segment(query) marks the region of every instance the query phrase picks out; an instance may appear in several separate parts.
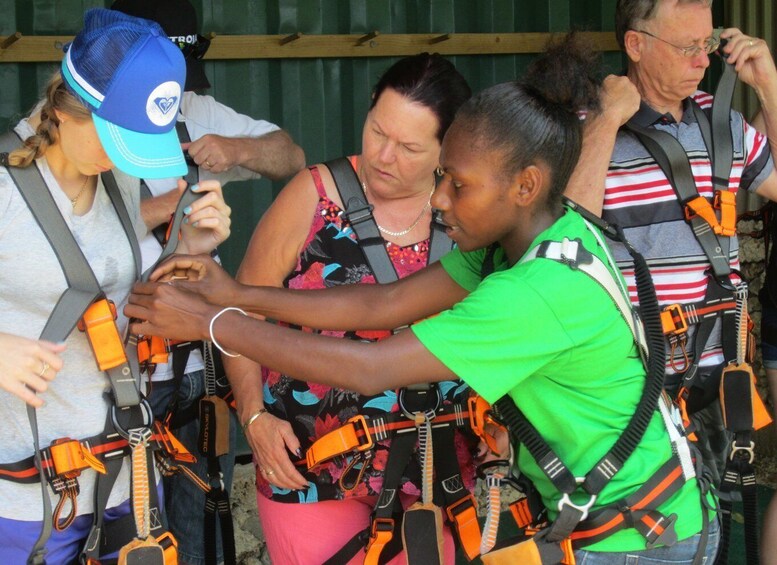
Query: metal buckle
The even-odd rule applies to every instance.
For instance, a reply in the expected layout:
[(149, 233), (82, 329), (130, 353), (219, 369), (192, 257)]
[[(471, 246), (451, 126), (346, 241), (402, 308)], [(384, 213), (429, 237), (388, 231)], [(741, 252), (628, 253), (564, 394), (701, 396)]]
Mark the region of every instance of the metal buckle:
[[(668, 313), (670, 322), (674, 328), (664, 333), (668, 333), (671, 335), (677, 335), (686, 333), (688, 329), (688, 325), (683, 312), (682, 307), (679, 303), (677, 303), (666, 306), (662, 311)], [(675, 322), (675, 318), (679, 318), (679, 322)]]
[[(597, 495), (590, 495), (590, 498), (588, 502), (582, 505), (574, 504), (567, 493), (563, 493), (561, 498), (557, 506), (558, 511), (562, 512), (564, 506), (568, 506), (581, 512), (580, 522), (581, 521), (586, 519), (591, 508), (597, 499)], [(585, 481), (585, 477), (576, 477), (575, 481), (578, 486)]]
[(430, 419), (433, 419), (442, 402), (442, 394), (439, 387), (436, 384), (431, 386), (427, 385), (420, 385), (428, 388), (424, 389), (428, 392), (432, 392), (433, 389), (436, 394), (436, 402), (434, 407), (426, 408), (415, 411), (408, 409), (405, 402), (405, 395), (409, 392), (422, 392), (425, 390), (417, 386), (401, 387), (398, 397), (398, 404), (403, 413), (407, 418), (411, 419), (415, 418), (416, 413), (420, 412), (428, 415)]
[[(154, 420), (153, 412), (147, 400), (144, 397), (139, 404), (119, 409), (115, 404), (111, 406), (111, 421), (118, 434), (125, 439), (130, 440), (130, 434), (133, 430), (147, 428), (150, 430)], [(143, 417), (143, 421), (140, 425), (125, 429), (125, 428), (119, 421), (119, 410), (123, 411), (132, 409), (139, 408)]]
[(752, 464), (755, 458), (754, 451), (754, 447), (755, 445), (753, 441), (749, 441), (749, 446), (738, 446), (734, 440), (732, 443), (732, 450), (729, 457), (733, 461), (734, 457), (740, 452), (744, 452), (748, 454), (749, 458), (749, 463)]

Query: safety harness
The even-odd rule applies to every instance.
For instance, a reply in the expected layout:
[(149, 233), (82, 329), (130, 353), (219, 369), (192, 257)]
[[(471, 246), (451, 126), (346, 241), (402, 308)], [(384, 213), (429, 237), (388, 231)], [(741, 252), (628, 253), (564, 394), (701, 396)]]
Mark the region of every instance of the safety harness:
[[(726, 563), (732, 506), (740, 490), (744, 508), (747, 563), (758, 563), (758, 536), (754, 452), (754, 431), (769, 424), (771, 419), (755, 387), (756, 378), (750, 365), (755, 345), (749, 331), (752, 325), (747, 312), (748, 285), (740, 273), (732, 273), (729, 262), (730, 238), (736, 234), (736, 211), (735, 192), (728, 190), (733, 160), (733, 146), (730, 122), (731, 101), (737, 78), (733, 65), (724, 62), (722, 75), (716, 91), (710, 117), (691, 99), (691, 106), (712, 163), (713, 202), (699, 194), (686, 152), (677, 140), (666, 132), (640, 126), (632, 119), (625, 126), (647, 149), (674, 188), (688, 223), (710, 264), (706, 296), (700, 304), (667, 306), (661, 314), (662, 326), (670, 346), (673, 369), (683, 375), (676, 398), (690, 433), (694, 433), (688, 414), (704, 407), (717, 397), (721, 405), (725, 428), (734, 436), (718, 492), (722, 511), (721, 544), (717, 563)], [(721, 324), (724, 363), (703, 382), (699, 368), (704, 347), (718, 319)], [(688, 327), (695, 325), (696, 331), (691, 355), (686, 349)], [(679, 347), (685, 359), (681, 367), (674, 363), (674, 352)], [(740, 281), (734, 282), (731, 274), (736, 274)]]
[[(587, 227), (606, 254), (610, 267), (583, 247), (580, 240), (544, 241), (527, 253), (521, 262), (543, 259), (559, 262), (590, 277), (608, 294), (631, 331), (647, 372), (645, 387), (632, 417), (617, 441), (585, 476), (575, 476), (515, 404), (509, 396), (504, 396), (491, 407), (481, 399), (475, 402), (480, 413), (474, 417), (481, 424), (474, 429), (485, 430), (487, 422), (497, 427), (506, 426), (514, 445), (520, 444), (528, 450), (550, 482), (562, 495), (557, 507), (558, 516), (550, 523), (536, 491), (525, 476), (511, 477), (512, 460), (488, 464), (486, 479), (490, 493), (506, 482), (527, 495), (509, 506), (522, 534), (495, 545), (498, 522), (498, 498), (490, 502), (482, 548), (482, 561), (488, 565), (511, 563), (575, 565), (574, 550), (594, 544), (625, 528), (634, 528), (642, 534), (648, 548), (673, 544), (678, 540), (673, 526), (677, 517), (661, 515), (657, 508), (679, 491), (686, 481), (697, 475), (693, 455), (669, 399), (663, 394), (664, 368), (664, 345), (655, 290), (645, 261), (625, 240), (620, 230), (604, 222), (568, 200), (567, 205), (583, 216)], [(644, 485), (615, 505), (592, 510), (599, 494), (623, 466), (639, 444), (657, 408), (660, 412), (672, 444), (673, 455)], [(631, 306), (625, 284), (613, 275), (617, 268), (594, 224), (608, 237), (623, 242), (635, 261), (637, 288), (641, 306), (639, 316)], [(702, 563), (707, 534), (708, 512), (704, 510), (703, 537), (694, 564)], [(583, 504), (573, 503), (571, 494), (582, 491), (589, 499)], [(492, 261), (484, 264), (484, 277), (494, 267)], [(702, 488), (702, 504), (706, 506), (705, 488)], [(497, 471), (506, 465), (507, 471)]]
[[(53, 528), (60, 530), (67, 528), (77, 516), (76, 498), (79, 492), (78, 477), (86, 467), (97, 471), (93, 524), (80, 558), (81, 563), (97, 563), (100, 555), (119, 549), (119, 564), (141, 558), (150, 564), (173, 563), (177, 561), (176, 541), (162, 525), (154, 477), (152, 452), (165, 457), (185, 456), (185, 450), (163, 427), (155, 426), (149, 405), (139, 391), (139, 366), (133, 340), (129, 339), (125, 347), (116, 323), (116, 308), (107, 298), (60, 212), (37, 166), (19, 168), (10, 166), (7, 155), (22, 142), (15, 134), (0, 135), (0, 164), (6, 167), (39, 226), (49, 241), (62, 267), (68, 286), (53, 310), (41, 334), (40, 339), (63, 342), (76, 326), (86, 334), (99, 368), (106, 373), (111, 386), (111, 403), (104, 432), (96, 437), (80, 440), (60, 438), (44, 449), (40, 448), (35, 408), (27, 407), (33, 439), (34, 455), (22, 461), (0, 466), (0, 478), (23, 483), (40, 482), (43, 502), (42, 531), (28, 559), (28, 564), (45, 564), (46, 544)], [(132, 464), (132, 514), (108, 524), (103, 525), (103, 517), (110, 493), (119, 473), (125, 456), (130, 456)], [(140, 271), (140, 254), (132, 223), (113, 175), (110, 171), (100, 176), (131, 246), (137, 275)], [(53, 514), (48, 493), (48, 484), (61, 497)], [(70, 506), (69, 515), (60, 518), (68, 502)]]
[[(398, 393), (399, 412), (370, 416), (358, 415), (348, 420), (345, 425), (317, 439), (307, 451), (305, 462), (309, 470), (335, 457), (348, 457), (349, 461), (339, 484), (345, 491), (356, 487), (372, 461), (378, 441), (391, 440), (381, 491), (374, 509), (369, 527), (357, 534), (325, 563), (329, 565), (347, 564), (359, 551), (366, 551), (364, 563), (370, 565), (386, 562), (399, 553), (404, 545), (408, 563), (424, 565), (443, 562), (442, 543), (442, 509), (468, 559), (477, 557), (480, 532), (474, 498), (464, 485), (456, 456), (454, 433), (456, 429), (469, 429), (471, 411), (466, 403), (443, 404), (441, 392), (435, 383), (401, 388)], [(398, 276), (390, 259), (362, 187), (350, 161), (343, 158), (325, 163), (332, 174), (344, 208), (343, 217), (350, 223), (369, 266), (380, 284), (396, 281)], [(417, 445), (422, 471), (422, 497), (403, 513), (399, 495), (403, 475), (416, 450)], [(445, 232), (445, 226), (433, 217), (428, 263), (432, 263), (452, 248), (452, 242)]]
[[(236, 564), (236, 552), (233, 523), (228, 492), (223, 479), (219, 457), (229, 454), (229, 443), (231, 420), (230, 410), (232, 393), (219, 357), (209, 341), (175, 342), (151, 335), (143, 342), (148, 343), (144, 357), (150, 379), (157, 363), (168, 363), (168, 355), (172, 355), (174, 390), (162, 421), (171, 430), (176, 430), (197, 418), (200, 423), (198, 449), (207, 462), (207, 481), (202, 480), (183, 464), (168, 465), (163, 471), (166, 475), (181, 474), (205, 493), (203, 532), (206, 565), (217, 565), (217, 539), (216, 535), (217, 517), (221, 535), (225, 565)], [(190, 353), (196, 349), (202, 352), (205, 371), (205, 393), (198, 402), (186, 410), (179, 408), (178, 391), (182, 382)], [(165, 251), (170, 246), (171, 234), (178, 234), (172, 217), (170, 222), (164, 223), (151, 231), (164, 250), (158, 262), (168, 255)], [(184, 179), (190, 186), (199, 183), (199, 166), (187, 155), (187, 173)], [(191, 139), (184, 121), (176, 121), (176, 129), (180, 143), (189, 143)], [(141, 180), (141, 199), (153, 197), (145, 181)]]

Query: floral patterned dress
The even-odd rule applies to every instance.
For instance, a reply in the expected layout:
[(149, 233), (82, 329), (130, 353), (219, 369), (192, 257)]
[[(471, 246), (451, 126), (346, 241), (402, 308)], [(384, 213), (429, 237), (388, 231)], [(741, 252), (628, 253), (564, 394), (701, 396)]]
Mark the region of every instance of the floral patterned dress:
[[(350, 418), (358, 414), (369, 416), (398, 411), (397, 390), (390, 390), (374, 396), (366, 396), (350, 391), (301, 381), (280, 373), (262, 368), (264, 404), (272, 414), (289, 422), (301, 444), (302, 462), (306, 451), (316, 439), (341, 426)], [(318, 289), (347, 284), (376, 284), (375, 279), (349, 223), (342, 218), (342, 210), (327, 195), (317, 167), (312, 165), (309, 170), (319, 195), (319, 199), (310, 230), (296, 267), (284, 281), (284, 287), (292, 289)], [(298, 468), (308, 481), (309, 488), (303, 491), (282, 489), (270, 484), (257, 471), (257, 488), (264, 495), (280, 502), (303, 503), (380, 494), (390, 439), (377, 445), (374, 457), (358, 483), (348, 490), (342, 488), (339, 482), (350, 461), (350, 457), (337, 457), (308, 471), (302, 463)], [(387, 251), (400, 279), (427, 266), (429, 243), (427, 239), (414, 244), (402, 247), (386, 242)], [(472, 455), (476, 442), (469, 434), (465, 435), (457, 431), (455, 435), (457, 455), (465, 484), (471, 488), (474, 482)], [(354, 332), (328, 331), (296, 326), (300, 331), (363, 341), (375, 341), (390, 335), (388, 331), (358, 331)], [(407, 494), (420, 494), (420, 468), (417, 455), (411, 461), (404, 473), (400, 489)], [(444, 402), (464, 401), (470, 389), (460, 381), (446, 381), (439, 384)]]

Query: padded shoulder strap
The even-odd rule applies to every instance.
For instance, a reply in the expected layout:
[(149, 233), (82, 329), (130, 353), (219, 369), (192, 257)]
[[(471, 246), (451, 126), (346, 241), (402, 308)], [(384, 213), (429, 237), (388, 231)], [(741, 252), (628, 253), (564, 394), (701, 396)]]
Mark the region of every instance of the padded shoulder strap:
[(571, 240), (565, 238), (560, 242), (547, 240), (542, 242), (525, 255), (521, 263), (537, 258), (545, 258), (567, 265), (573, 269), (583, 272), (596, 282), (609, 296), (629, 327), (635, 342), (639, 347), (645, 360), (647, 352), (647, 346), (644, 329), (625, 292), (613, 274), (601, 260), (584, 248), (579, 239)]
[(438, 260), (454, 248), (454, 243), (446, 232), (446, 227), (442, 222), (438, 211), (433, 211), (432, 220), (430, 227), (430, 237), (428, 263), (430, 265)]
[[(385, 248), (385, 244), (372, 213), (373, 206), (368, 204), (361, 184), (348, 158), (340, 158), (325, 163), (332, 175), (345, 209), (344, 216), (351, 224), (370, 267), (379, 283), (388, 283), (397, 280), (398, 276)], [(433, 213), (430, 228), (430, 240), (427, 264), (433, 264), (453, 248), (453, 242), (448, 236), (437, 214)]]
[[(68, 286), (55, 306), (39, 338), (60, 343), (69, 335), (84, 312), (101, 291), (98, 283), (89, 265), (60, 212), (37, 166), (33, 164), (26, 168), (8, 167), (9, 172), (19, 191), (51, 245), (62, 267)], [(43, 507), (43, 522), (41, 532), (30, 554), (28, 564), (45, 564), (46, 544), (52, 532), (52, 513), (48, 490), (48, 485), (41, 462), (39, 439), (36, 411), (33, 407), (26, 406), (32, 434), (36, 465), (39, 470)], [(9, 153), (19, 146), (21, 139), (11, 132), (0, 136), (0, 152)]]
[[(101, 291), (98, 283), (88, 263), (59, 210), (37, 166), (33, 164), (25, 168), (9, 167), (8, 171), (38, 224), (50, 243), (62, 267), (68, 286), (55, 307), (40, 337), (55, 342), (63, 341), (71, 332), (78, 320), (89, 305)], [(9, 152), (19, 146), (19, 139), (16, 135), (8, 133), (0, 137), (0, 151)]]
[(389, 283), (397, 280), (398, 276), (385, 248), (385, 242), (381, 236), (372, 212), (373, 206), (369, 205), (356, 173), (347, 158), (339, 158), (325, 163), (332, 175), (337, 189), (344, 206), (344, 216), (350, 223), (356, 235), (370, 267), (377, 281), (382, 284)]
[[(662, 170), (677, 193), (679, 202), (683, 207), (690, 201), (699, 196), (691, 168), (685, 150), (673, 136), (665, 132), (649, 128), (645, 128), (631, 120), (625, 124), (625, 128), (632, 132), (645, 147)], [(722, 250), (728, 249), (728, 245), (724, 246), (716, 234), (710, 228), (706, 221), (697, 215), (689, 221), (695, 236), (705, 253), (715, 274), (720, 278), (726, 278), (731, 272), (728, 255)]]

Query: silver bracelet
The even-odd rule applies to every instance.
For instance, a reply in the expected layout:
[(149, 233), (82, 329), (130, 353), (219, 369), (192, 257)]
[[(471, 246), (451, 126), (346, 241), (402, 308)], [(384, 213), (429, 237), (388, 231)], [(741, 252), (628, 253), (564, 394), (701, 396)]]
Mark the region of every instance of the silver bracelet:
[(251, 414), (251, 415), (242, 426), (243, 433), (245, 434), (249, 426), (263, 414), (268, 412), (267, 408), (262, 408), (257, 411)]
[(233, 358), (242, 356), (238, 353), (236, 354), (227, 352), (216, 340), (213, 331), (213, 327), (215, 322), (220, 316), (226, 312), (231, 311), (235, 311), (239, 312), (245, 316), (247, 316), (247, 313), (241, 309), (236, 307), (226, 307), (213, 316), (210, 322), (209, 327), (209, 334), (211, 342), (215, 345), (220, 352), (225, 355)]

